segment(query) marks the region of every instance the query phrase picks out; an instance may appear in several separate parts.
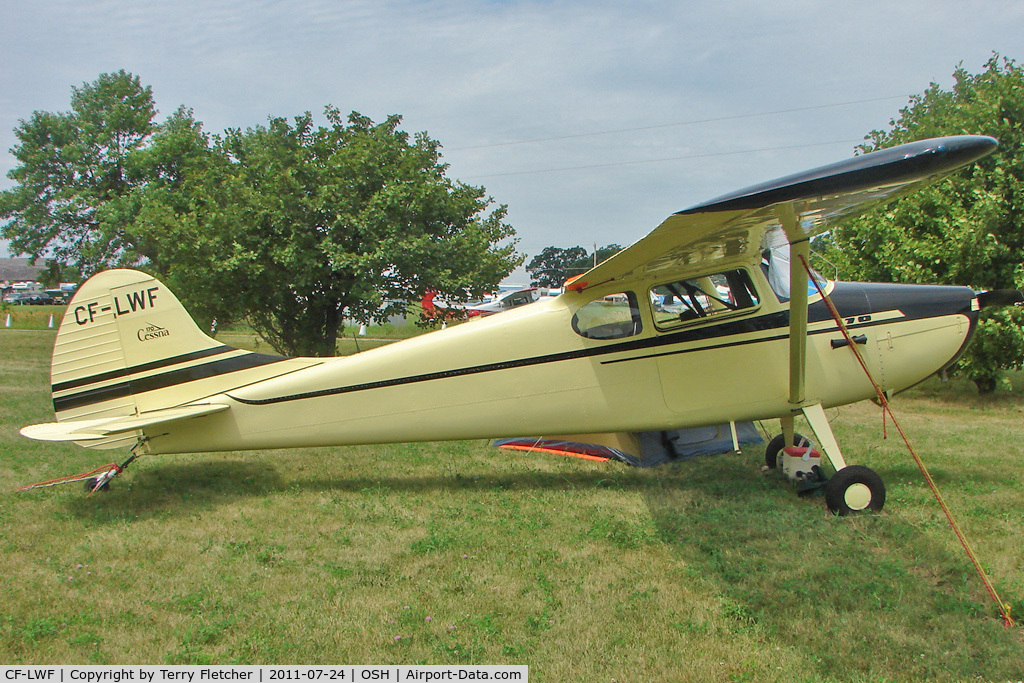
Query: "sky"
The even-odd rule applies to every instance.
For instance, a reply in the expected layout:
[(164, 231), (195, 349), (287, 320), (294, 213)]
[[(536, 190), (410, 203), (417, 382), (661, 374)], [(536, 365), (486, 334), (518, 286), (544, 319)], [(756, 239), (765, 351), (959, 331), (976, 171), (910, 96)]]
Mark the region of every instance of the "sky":
[[(12, 188), (14, 129), (35, 111), (68, 111), (72, 87), (94, 81), (100, 74), (125, 69), (152, 87), (161, 120), (185, 104), (210, 133), (265, 124), (269, 117), (321, 114), (327, 105), (381, 119), (399, 113), (407, 133), (426, 132), (441, 143), (451, 178), (484, 187), (497, 204), (509, 205), (508, 222), (517, 230), (519, 250), (531, 257), (547, 246), (631, 244), (673, 212), (739, 188), (850, 157), (867, 132), (886, 128), (909, 98), (934, 82), (948, 89), (957, 64), (976, 74), (993, 53), (1024, 61), (1024, 4), (1018, 0), (861, 0), (855, 3), (800, 0), (695, 2), (691, 1), (531, 0), (177, 0), (173, 3), (137, 0), (0, 0), (0, 189)], [(527, 282), (520, 268), (510, 279)]]

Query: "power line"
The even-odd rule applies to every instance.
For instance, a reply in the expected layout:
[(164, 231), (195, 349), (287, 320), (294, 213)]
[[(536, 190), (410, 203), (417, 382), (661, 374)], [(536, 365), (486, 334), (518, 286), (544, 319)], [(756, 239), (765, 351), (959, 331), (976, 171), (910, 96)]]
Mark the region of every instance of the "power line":
[(444, 151), (451, 152), (528, 144), (572, 139), (630, 132), (636, 132), (683, 126), (745, 119), (775, 115), (817, 110), (885, 101), (897, 99), (906, 99), (907, 95), (899, 95), (854, 101), (756, 113), (720, 117), (648, 126), (582, 133), (525, 140), (452, 148)]
[(512, 172), (484, 175), (471, 176), (466, 179), (471, 180), (510, 176), (560, 172), (613, 167), (619, 166), (658, 163), (673, 161), (698, 159), (764, 152), (770, 152), (844, 144), (856, 144), (864, 141), (861, 139), (857, 139), (777, 147), (727, 152), (722, 152), (657, 159), (617, 162), (570, 167)]

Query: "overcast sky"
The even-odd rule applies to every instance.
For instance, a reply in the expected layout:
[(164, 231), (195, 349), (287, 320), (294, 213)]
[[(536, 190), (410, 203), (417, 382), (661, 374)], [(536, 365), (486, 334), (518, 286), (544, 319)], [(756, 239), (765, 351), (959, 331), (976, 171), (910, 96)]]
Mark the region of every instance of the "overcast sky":
[(339, 0), (179, 0), (175, 2), (60, 0), (0, 0), (0, 189), (11, 187), (13, 129), (35, 110), (67, 111), (71, 87), (95, 80), (99, 74), (125, 68), (152, 86), (162, 119), (183, 103), (210, 132), (265, 123), (268, 117), (322, 112), (326, 104), (379, 119), (400, 113), (407, 132), (426, 131), (441, 142), (453, 178), (484, 186), (497, 203), (508, 203), (520, 250), (532, 256), (546, 246), (632, 244), (673, 212), (734, 189), (851, 156), (857, 142), (872, 129), (885, 128), (908, 98), (934, 82), (949, 88), (956, 64), (978, 73), (993, 51), (1024, 60), (1024, 3), (1019, 0), (954, 1), (950, 0), (692, 2)]

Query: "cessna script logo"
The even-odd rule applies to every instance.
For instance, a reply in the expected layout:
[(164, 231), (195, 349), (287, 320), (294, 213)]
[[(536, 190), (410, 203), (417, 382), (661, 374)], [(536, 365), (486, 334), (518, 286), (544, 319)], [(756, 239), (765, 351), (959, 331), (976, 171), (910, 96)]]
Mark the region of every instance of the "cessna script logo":
[(170, 336), (170, 332), (166, 329), (153, 324), (148, 324), (146, 327), (142, 328), (137, 331), (137, 336), (140, 342), (150, 341), (151, 340)]

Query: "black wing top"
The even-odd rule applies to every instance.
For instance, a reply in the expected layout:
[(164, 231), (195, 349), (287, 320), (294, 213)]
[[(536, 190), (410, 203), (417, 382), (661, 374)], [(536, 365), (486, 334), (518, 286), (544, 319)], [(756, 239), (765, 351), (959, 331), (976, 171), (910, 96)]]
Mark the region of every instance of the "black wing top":
[(746, 256), (752, 263), (759, 261), (762, 248), (808, 239), (827, 230), (837, 222), (863, 212), (881, 202), (889, 201), (989, 154), (998, 146), (994, 138), (982, 136), (954, 136), (919, 141), (866, 154), (736, 191), (676, 213), (640, 241), (581, 276), (576, 287), (585, 288), (644, 272), (683, 270), (714, 259)]

